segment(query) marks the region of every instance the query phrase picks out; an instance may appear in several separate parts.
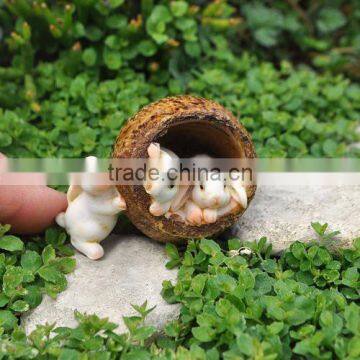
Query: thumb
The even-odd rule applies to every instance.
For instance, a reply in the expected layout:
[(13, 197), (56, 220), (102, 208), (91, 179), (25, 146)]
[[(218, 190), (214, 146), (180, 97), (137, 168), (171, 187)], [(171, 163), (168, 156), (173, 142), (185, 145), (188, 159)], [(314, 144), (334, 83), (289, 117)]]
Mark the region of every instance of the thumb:
[[(52, 225), (57, 214), (66, 209), (67, 205), (66, 195), (60, 192), (54, 190), (44, 185), (11, 185), (10, 179), (14, 177), (14, 174), (0, 173), (0, 223), (7, 224), (11, 224), (13, 232), (28, 234), (37, 233), (41, 232)], [(4, 156), (0, 154), (0, 163), (4, 160)], [(33, 181), (28, 182), (33, 184)]]

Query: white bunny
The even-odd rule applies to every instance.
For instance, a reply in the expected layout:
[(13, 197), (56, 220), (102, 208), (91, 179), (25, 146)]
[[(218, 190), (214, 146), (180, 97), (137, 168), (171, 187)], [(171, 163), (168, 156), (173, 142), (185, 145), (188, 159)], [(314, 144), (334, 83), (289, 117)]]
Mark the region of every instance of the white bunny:
[[(172, 202), (177, 195), (179, 190), (179, 184), (178, 173), (175, 172), (179, 170), (179, 159), (177, 155), (168, 149), (163, 148), (162, 149), (158, 143), (151, 143), (147, 150), (149, 156), (147, 177), (144, 183), (145, 191), (152, 197), (152, 202), (149, 208), (150, 213), (155, 216), (160, 216), (166, 214), (170, 209)], [(158, 173), (150, 175), (150, 169), (156, 169)], [(155, 179), (151, 179), (152, 176)]]
[[(93, 260), (103, 257), (104, 251), (102, 247), (99, 243), (107, 237), (116, 225), (118, 213), (126, 209), (126, 205), (124, 200), (114, 185), (106, 185), (92, 184), (89, 178), (84, 174), (81, 178), (81, 185), (71, 185), (67, 193), (68, 205), (67, 210), (56, 217), (56, 222), (67, 231), (71, 238), (72, 245), (79, 251), (83, 253), (89, 258)], [(94, 172), (97, 159), (93, 157), (86, 158), (87, 167), (87, 171)]]
[[(200, 211), (195, 207), (198, 206), (202, 211), (203, 223), (214, 223), (221, 216), (228, 214), (239, 204), (245, 209), (247, 206), (247, 197), (245, 188), (242, 183), (239, 173), (235, 174), (224, 173), (212, 170), (211, 169), (211, 158), (204, 155), (194, 157), (194, 161), (200, 170), (200, 162), (205, 162), (208, 168), (207, 172), (202, 171), (199, 175), (200, 179), (195, 184), (191, 196), (193, 204), (189, 209), (191, 212), (186, 214), (189, 221), (191, 223), (191, 218)], [(195, 216), (196, 220), (199, 216)], [(199, 224), (199, 222), (194, 223)]]
[(203, 215), (203, 219), (205, 223), (214, 223), (217, 219), (217, 213), (218, 209), (223, 208), (229, 205), (231, 198), (230, 194), (226, 187), (226, 179), (225, 174), (213, 171), (208, 171), (207, 173), (202, 174), (198, 183), (196, 183), (192, 192), (192, 199), (194, 203), (202, 209)]
[(179, 186), (179, 190), (176, 196), (171, 203), (170, 210), (164, 215), (168, 218), (175, 215), (181, 218), (185, 222), (195, 225), (201, 225), (203, 218), (202, 211), (199, 206), (196, 205), (191, 199), (191, 194), (193, 187), (187, 184), (187, 182), (181, 182)]
[[(224, 200), (228, 198), (219, 190), (220, 196), (224, 201), (222, 206), (209, 208), (205, 208), (203, 211), (203, 216), (205, 223), (212, 223), (216, 221), (219, 217), (229, 214), (233, 210), (240, 204), (245, 210), (247, 206), (247, 197), (246, 190), (241, 181), (240, 176), (234, 180), (229, 174), (225, 174), (224, 191), (230, 195), (230, 201)], [(210, 185), (208, 184), (209, 189), (217, 189), (216, 181), (210, 181)], [(223, 181), (223, 178), (220, 179)]]

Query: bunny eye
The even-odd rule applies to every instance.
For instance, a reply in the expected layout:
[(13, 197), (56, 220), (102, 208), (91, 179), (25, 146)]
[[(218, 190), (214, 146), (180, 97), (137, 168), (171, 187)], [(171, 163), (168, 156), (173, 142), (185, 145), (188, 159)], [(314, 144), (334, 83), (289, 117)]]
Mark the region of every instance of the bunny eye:
[(204, 187), (201, 183), (200, 188), (202, 190), (204, 190)]

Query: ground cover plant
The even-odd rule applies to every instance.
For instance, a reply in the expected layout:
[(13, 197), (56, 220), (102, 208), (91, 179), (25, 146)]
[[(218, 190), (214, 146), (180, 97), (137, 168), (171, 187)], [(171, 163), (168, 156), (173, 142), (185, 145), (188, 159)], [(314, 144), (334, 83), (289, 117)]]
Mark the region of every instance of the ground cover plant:
[(27, 338), (17, 323), (16, 315), (35, 305), (29, 289), (37, 287), (38, 291), (53, 294), (63, 289), (63, 274), (74, 269), (69, 257), (55, 258), (55, 249), (69, 254), (63, 243), (63, 235), (55, 230), (48, 231), (46, 242), (53, 244), (44, 247), (41, 258), (32, 247), (42, 248), (44, 244), (28, 243), (25, 248), (20, 239), (7, 235), (0, 237), (0, 247), (5, 250), (2, 256), (2, 283), (3, 289), (0, 316), (1, 335), (0, 358), (71, 359), (148, 359), (152, 358), (175, 359), (294, 359), (358, 359), (360, 355), (360, 293), (359, 278), (360, 256), (360, 238), (354, 239), (353, 248), (331, 252), (327, 248), (339, 232), (328, 232), (326, 224), (312, 223), (316, 236), (307, 243), (295, 242), (278, 257), (271, 254), (271, 248), (264, 237), (257, 242), (245, 243), (236, 238), (228, 240), (227, 244), (205, 239), (190, 242), (181, 254), (173, 244), (166, 247), (169, 257), (168, 268), (178, 267), (178, 278), (175, 285), (168, 281), (163, 282), (162, 296), (170, 303), (181, 303), (179, 318), (167, 324), (162, 334), (155, 335), (156, 329), (144, 323), (147, 315), (152, 310), (146, 302), (140, 306), (132, 305), (138, 314), (123, 318), (129, 332), (119, 335), (114, 332), (117, 325), (93, 315), (74, 313), (79, 324), (76, 328), (56, 327), (52, 324), (38, 326)]
[[(351, 145), (360, 139), (356, 132), (360, 116), (360, 24), (360, 6), (358, 0), (272, 1), (165, 1), (84, 0), (68, 1), (0, 0), (0, 151), (10, 157), (79, 157), (89, 154), (108, 157), (115, 138), (124, 122), (142, 106), (165, 96), (188, 93), (217, 100), (236, 114), (251, 133), (259, 156), (266, 157), (325, 157), (360, 156), (359, 150)], [(168, 244), (169, 267), (179, 267), (177, 283), (163, 283), (163, 296), (169, 303), (181, 303), (181, 315), (158, 335), (144, 320), (151, 309), (148, 304), (134, 305), (137, 315), (124, 318), (129, 333), (119, 335), (114, 332), (116, 325), (95, 315), (75, 314), (80, 325), (73, 329), (43, 324), (27, 337), (18, 325), (21, 314), (39, 305), (44, 294), (54, 297), (67, 288), (66, 274), (74, 269), (75, 263), (64, 232), (54, 228), (35, 238), (20, 238), (9, 234), (9, 226), (0, 226), (0, 358), (73, 359), (146, 359), (150, 358), (179, 359), (246, 359), (304, 358), (309, 359), (360, 359), (360, 321), (359, 290), (360, 240), (355, 238), (353, 248), (333, 253), (326, 248), (336, 234), (327, 232), (327, 226), (315, 223), (316, 238), (309, 244), (295, 243), (279, 257), (272, 255), (265, 239), (248, 245), (235, 238), (221, 244), (209, 239), (190, 242), (183, 252)]]
[[(107, 156), (118, 132), (125, 120), (142, 106), (164, 96), (188, 93), (212, 98), (223, 104), (240, 117), (253, 136), (259, 156), (269, 157), (322, 156), (327, 157), (358, 156), (360, 152), (350, 145), (360, 140), (356, 130), (360, 116), (360, 86), (354, 81), (344, 76), (341, 69), (358, 67), (359, 38), (358, 23), (360, 9), (357, 1), (324, 1), (305, 6), (295, 1), (273, 1), (270, 7), (259, 2), (254, 3), (225, 1), (198, 2), (172, 1), (78, 1), (71, 3), (56, 1), (13, 1), (0, 1), (0, 48), (0, 150), (10, 156), (44, 157), (49, 156), (76, 157), (91, 153), (101, 156)], [(321, 63), (326, 72), (314, 72), (314, 66)]]

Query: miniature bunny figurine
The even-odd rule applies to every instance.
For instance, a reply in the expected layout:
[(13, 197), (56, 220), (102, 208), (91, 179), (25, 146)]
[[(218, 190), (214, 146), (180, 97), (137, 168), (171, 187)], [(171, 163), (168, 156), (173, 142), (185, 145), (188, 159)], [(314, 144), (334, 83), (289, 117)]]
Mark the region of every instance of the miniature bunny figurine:
[[(84, 174), (81, 181), (81, 185), (71, 185), (67, 193), (68, 205), (66, 212), (61, 213), (57, 216), (56, 221), (60, 226), (66, 229), (70, 236), (72, 245), (79, 251), (86, 255), (90, 259), (95, 260), (101, 258), (105, 252), (99, 243), (107, 237), (116, 225), (118, 213), (126, 209), (126, 203), (114, 185), (105, 185), (91, 184), (91, 182)], [(94, 157), (87, 157), (86, 162), (87, 172), (94, 172), (96, 168), (97, 159)]]
[[(225, 175), (223, 174), (208, 170), (207, 172), (200, 172), (199, 175), (200, 179), (191, 186), (185, 187), (173, 200), (169, 213), (165, 214), (167, 218), (177, 214), (183, 221), (193, 225), (201, 225), (204, 223), (208, 223), (215, 222), (217, 217), (217, 209), (228, 205), (231, 197), (228, 191), (224, 191)], [(203, 155), (199, 155), (193, 158), (193, 163), (199, 168), (205, 163), (207, 168), (210, 168), (212, 160), (209, 156)]]
[[(223, 206), (215, 206), (203, 209), (203, 216), (205, 223), (212, 223), (216, 221), (220, 217), (229, 213), (234, 209), (240, 204), (244, 209), (247, 207), (247, 196), (245, 187), (243, 185), (239, 173), (235, 180), (230, 174), (223, 174), (220, 181), (212, 180), (208, 186), (212, 191), (217, 190), (223, 202)], [(223, 190), (222, 192), (216, 183), (222, 182), (223, 186)], [(227, 196), (224, 196), (224, 192), (228, 193), (230, 197), (229, 201)], [(200, 201), (201, 206), (204, 203)]]
[(195, 184), (192, 194), (192, 198), (193, 202), (201, 208), (203, 212), (203, 219), (205, 223), (214, 223), (217, 219), (217, 213), (218, 209), (226, 207), (230, 203), (231, 197), (229, 192), (226, 187), (226, 178), (224, 173), (217, 173), (210, 170), (207, 174), (203, 174), (198, 184)]
[[(206, 172), (201, 172), (199, 181), (195, 183), (191, 196), (191, 201), (188, 200), (183, 209), (184, 215), (188, 222), (197, 225), (204, 223), (214, 223), (219, 217), (227, 214), (233, 210), (239, 204), (246, 209), (247, 205), (247, 194), (240, 178), (240, 174), (231, 174), (218, 172), (210, 169)], [(199, 155), (194, 158), (195, 162), (205, 161), (209, 169), (211, 166), (211, 158), (205, 155)], [(199, 208), (202, 212), (202, 218), (200, 221)]]
[[(148, 173), (144, 185), (145, 191), (151, 196), (153, 201), (149, 209), (150, 213), (155, 216), (160, 216), (166, 214), (170, 209), (172, 201), (176, 196), (179, 190), (178, 180), (176, 174), (170, 174), (171, 171), (174, 171), (179, 168), (179, 159), (176, 154), (169, 150), (161, 147), (159, 143), (151, 143), (147, 150), (149, 157), (148, 166), (149, 164), (149, 169), (158, 169), (157, 179), (150, 179)], [(171, 180), (174, 176), (175, 180)]]

